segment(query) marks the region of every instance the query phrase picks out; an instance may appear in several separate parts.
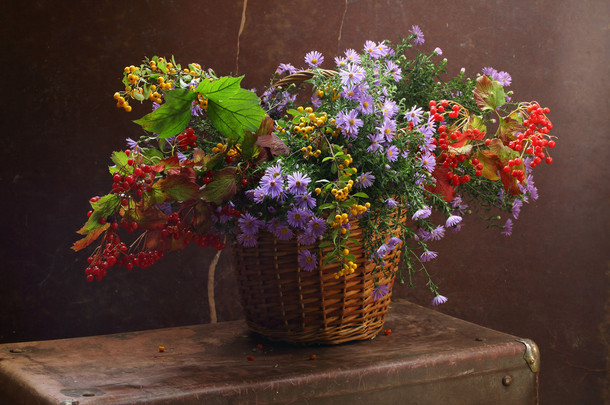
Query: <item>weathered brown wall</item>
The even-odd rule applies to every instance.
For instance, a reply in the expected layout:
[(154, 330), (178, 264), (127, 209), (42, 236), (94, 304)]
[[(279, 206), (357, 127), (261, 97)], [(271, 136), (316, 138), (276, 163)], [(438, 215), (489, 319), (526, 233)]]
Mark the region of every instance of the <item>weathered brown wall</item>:
[[(244, 15), (246, 21), (239, 37), (244, 2), (159, 0), (120, 2), (105, 0), (88, 5), (55, 1), (9, 2), (0, 13), (2, 40), (3, 163), (0, 173), (2, 228), (0, 299), (0, 342), (59, 338), (208, 322), (206, 271), (214, 251), (187, 249), (146, 270), (114, 272), (101, 283), (88, 284), (84, 279), (85, 254), (73, 254), (69, 249), (88, 209), (88, 197), (108, 190), (107, 159), (112, 150), (124, 147), (124, 138), (140, 134), (131, 122), (143, 109), (129, 115), (115, 109), (111, 95), (120, 87), (120, 72), (125, 65), (138, 63), (143, 56), (174, 54), (183, 63), (198, 61), (222, 74), (245, 73), (244, 85), (261, 89), (279, 62), (301, 63), (306, 52), (319, 49), (330, 61), (336, 53), (350, 47), (360, 49), (365, 40), (397, 39), (418, 23), (426, 35), (425, 49), (442, 48), (452, 74), (464, 66), (471, 75), (488, 65), (511, 73), (517, 99), (536, 99), (549, 107), (559, 140), (552, 167), (541, 167), (535, 180), (542, 198), (525, 207), (510, 239), (470, 218), (461, 233), (449, 236), (437, 245), (440, 257), (428, 267), (450, 301), (439, 310), (485, 326), (535, 340), (542, 350), (542, 404), (600, 404), (602, 400), (607, 364), (608, 322), (608, 137), (605, 124), (608, 106), (609, 3), (595, 0), (439, 1), (360, 0), (299, 2), (248, 0)], [(229, 251), (221, 256), (215, 283), (220, 321), (240, 317)], [(396, 294), (427, 306), (429, 298), (421, 281), (418, 289), (399, 288)]]

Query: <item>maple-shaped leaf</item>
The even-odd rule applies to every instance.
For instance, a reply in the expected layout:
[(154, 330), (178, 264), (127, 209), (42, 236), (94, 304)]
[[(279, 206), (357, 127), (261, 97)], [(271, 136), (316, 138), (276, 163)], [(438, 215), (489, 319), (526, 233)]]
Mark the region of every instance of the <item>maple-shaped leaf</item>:
[(261, 147), (267, 148), (270, 153), (274, 156), (283, 155), (290, 155), (290, 150), (287, 146), (277, 135), (273, 133), (274, 124), (272, 118), (266, 117), (261, 124), (258, 133), (258, 137), (255, 144)]
[(266, 114), (264, 110), (260, 107), (260, 100), (256, 94), (248, 90), (240, 88), (231, 98), (218, 100), (208, 99), (208, 116), (213, 126), (221, 133), (228, 138), (238, 143), (242, 142), (245, 131), (256, 131), (259, 127), (262, 120)]
[(479, 109), (483, 111), (489, 110), (493, 111), (498, 107), (504, 105), (506, 101), (504, 90), (502, 85), (498, 81), (492, 80), (487, 75), (481, 75), (476, 82), (476, 87), (474, 91), (474, 98)]
[(483, 169), (481, 171), (482, 176), (492, 181), (496, 181), (500, 179), (498, 172), (502, 168), (500, 160), (496, 154), (488, 150), (482, 150), (473, 155), (473, 158), (477, 158), (482, 165), (483, 165)]
[(135, 209), (126, 211), (124, 217), (125, 220), (132, 222), (136, 222), (138, 225), (138, 229), (147, 230), (159, 230), (164, 228), (167, 222), (167, 215), (162, 212), (158, 207), (148, 207), (137, 203)]
[(155, 230), (151, 230), (147, 232), (145, 245), (147, 249), (155, 250), (159, 250), (167, 252), (178, 250), (180, 250), (187, 246), (186, 239), (184, 238), (168, 238), (162, 236), (161, 230), (157, 229)]
[(183, 174), (175, 174), (167, 176), (163, 179), (159, 180), (156, 184), (160, 189), (164, 193), (173, 199), (179, 201), (185, 201), (196, 198), (200, 187), (195, 183), (194, 178)]
[(455, 197), (455, 188), (450, 184), (452, 183), (448, 180), (447, 173), (449, 172), (448, 168), (447, 168), (442, 165), (437, 165), (433, 171), (432, 175), (436, 180), (435, 187), (425, 187), (430, 191), (438, 195), (442, 195), (445, 201), (448, 202), (452, 201)]
[(215, 172), (212, 181), (203, 188), (200, 192), (200, 197), (204, 200), (219, 205), (223, 202), (227, 201), (235, 195), (237, 191), (237, 168), (230, 166)]
[(75, 251), (78, 251), (83, 249), (90, 245), (94, 241), (105, 231), (107, 230), (111, 223), (105, 223), (105, 224), (86, 234), (86, 236), (75, 242), (71, 248)]
[(185, 89), (178, 88), (165, 93), (165, 102), (154, 111), (135, 121), (134, 122), (140, 125), (144, 129), (150, 132), (159, 134), (159, 138), (166, 138), (174, 136), (182, 132), (187, 126), (191, 119), (191, 109), (193, 100), (195, 100), (197, 96), (195, 92)]
[(499, 137), (502, 141), (507, 142), (516, 138), (516, 134), (520, 132), (524, 132), (525, 128), (520, 121), (509, 116), (500, 119), (499, 124), (499, 130), (500, 134)]
[(242, 144), (242, 156), (245, 160), (249, 160), (253, 158), (257, 153), (259, 148), (254, 147), (257, 146), (261, 146), (257, 142), (260, 136), (265, 136), (271, 134), (274, 128), (274, 121), (270, 117), (266, 116), (261, 122), (260, 126), (256, 133), (253, 133), (249, 131), (246, 132)]
[(215, 207), (211, 204), (201, 200), (198, 200), (194, 206), (194, 212), (192, 224), (196, 232), (200, 234), (205, 234), (210, 228), (213, 223), (209, 220), (215, 211)]

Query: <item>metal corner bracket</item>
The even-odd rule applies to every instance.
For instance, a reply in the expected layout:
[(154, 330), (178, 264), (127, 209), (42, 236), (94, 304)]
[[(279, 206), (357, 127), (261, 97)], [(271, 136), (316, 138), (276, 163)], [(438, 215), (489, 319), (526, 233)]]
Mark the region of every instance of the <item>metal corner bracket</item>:
[(532, 372), (537, 373), (540, 371), (540, 353), (539, 349), (537, 345), (533, 340), (529, 339), (516, 339), (517, 342), (524, 344), (525, 348), (524, 358)]

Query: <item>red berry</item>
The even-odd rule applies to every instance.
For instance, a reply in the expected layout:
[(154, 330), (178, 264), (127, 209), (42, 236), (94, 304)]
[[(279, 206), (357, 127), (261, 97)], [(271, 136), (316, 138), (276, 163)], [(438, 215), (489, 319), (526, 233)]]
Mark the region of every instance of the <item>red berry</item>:
[(248, 357), (247, 355), (247, 360), (250, 361), (254, 361), (255, 359), (253, 355), (249, 355)]
[(547, 164), (551, 164), (553, 160), (552, 157), (548, 156), (545, 160)]
[(241, 179), (241, 182), (242, 186), (247, 186), (248, 184), (248, 182), (247, 177), (246, 179), (245, 177)]
[(129, 166), (133, 166), (134, 164), (134, 160), (135, 159), (132, 158), (128, 159), (127, 163)]
[(311, 354), (309, 358), (311, 360), (315, 360), (317, 356), (315, 355), (317, 354)]
[(385, 329), (384, 334), (387, 336), (391, 335), (392, 331), (390, 328), (386, 328), (388, 329)]

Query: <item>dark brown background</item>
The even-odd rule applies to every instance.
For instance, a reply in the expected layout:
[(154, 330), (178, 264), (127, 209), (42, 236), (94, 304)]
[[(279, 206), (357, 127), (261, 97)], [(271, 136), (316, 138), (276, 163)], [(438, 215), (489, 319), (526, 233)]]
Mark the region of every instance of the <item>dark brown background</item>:
[[(140, 135), (131, 121), (147, 110), (139, 109), (130, 115), (115, 109), (112, 97), (124, 66), (138, 63), (145, 56), (174, 54), (180, 63), (198, 62), (222, 74), (245, 73), (244, 85), (262, 89), (280, 61), (302, 65), (304, 53), (314, 49), (324, 53), (329, 67), (333, 56), (349, 47), (360, 49), (365, 40), (399, 39), (415, 23), (425, 32), (424, 49), (442, 48), (452, 74), (464, 66), (470, 75), (489, 65), (512, 74), (516, 99), (537, 101), (550, 107), (556, 135), (560, 137), (552, 166), (540, 166), (535, 180), (542, 198), (525, 207), (510, 239), (472, 217), (466, 221), (463, 232), (449, 236), (435, 247), (442, 255), (428, 268), (450, 301), (438, 310), (488, 327), (537, 341), (542, 353), (541, 391), (543, 404), (598, 404), (607, 399), (608, 299), (608, 95), (609, 2), (588, 0), (540, 1), (327, 1), (299, 2), (248, 0), (243, 30), (239, 36), (243, 1), (180, 1), (160, 0), (121, 2), (106, 0), (88, 4), (56, 1), (6, 2), (0, 13), (2, 36), (0, 85), (2, 89), (3, 162), (0, 174), (2, 226), (0, 301), (0, 342), (61, 338), (208, 322), (206, 270), (214, 251), (187, 249), (146, 270), (112, 272), (102, 283), (88, 284), (84, 276), (86, 254), (73, 254), (69, 249), (88, 209), (88, 197), (107, 192), (111, 181), (106, 169), (111, 151), (124, 148), (124, 137)], [(216, 283), (219, 321), (240, 318), (229, 251), (221, 254)], [(430, 298), (421, 280), (416, 290), (399, 287), (395, 294), (427, 306)]]

